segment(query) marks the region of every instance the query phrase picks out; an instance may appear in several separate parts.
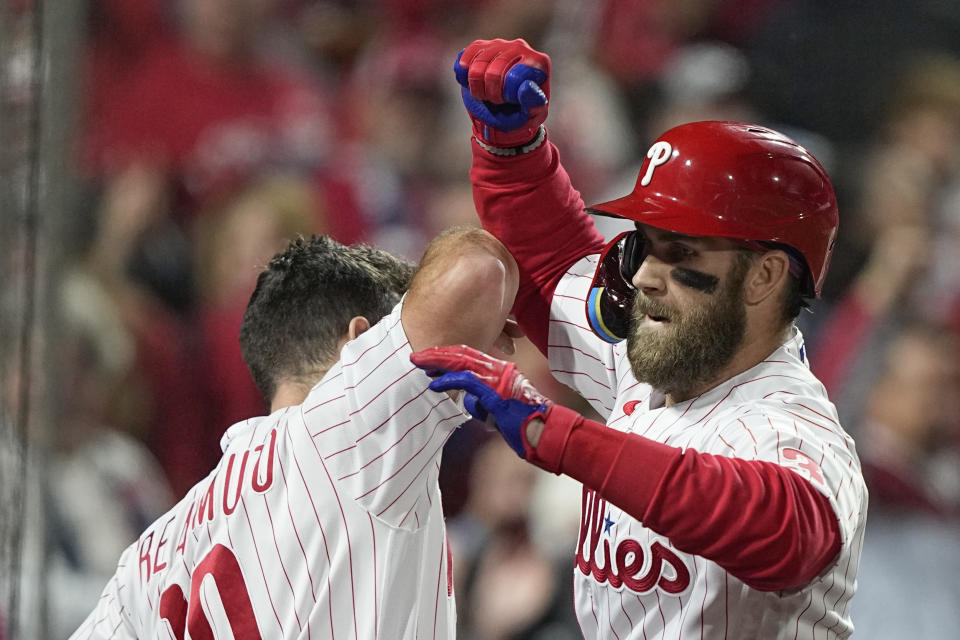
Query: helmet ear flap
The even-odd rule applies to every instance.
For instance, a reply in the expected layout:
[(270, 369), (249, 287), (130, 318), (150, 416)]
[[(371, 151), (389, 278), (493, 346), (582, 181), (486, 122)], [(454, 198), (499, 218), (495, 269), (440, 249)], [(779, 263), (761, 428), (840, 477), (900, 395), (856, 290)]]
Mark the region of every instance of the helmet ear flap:
[[(628, 257), (627, 248), (631, 247), (629, 255), (634, 256), (641, 254), (635, 249), (643, 245), (627, 244), (636, 236), (640, 236), (640, 242), (645, 241), (639, 232), (628, 232), (619, 235), (608, 244), (601, 255), (599, 265), (595, 274), (586, 303), (586, 315), (590, 328), (598, 336), (609, 343), (617, 343), (627, 338), (630, 330), (632, 305), (636, 292), (631, 283), (632, 273), (625, 278), (626, 263), (633, 261)], [(637, 265), (643, 260), (640, 256)]]
[(620, 262), (620, 272), (623, 279), (626, 283), (631, 283), (634, 275), (639, 269), (646, 256), (647, 249), (646, 244), (646, 237), (639, 231), (629, 232), (625, 237)]

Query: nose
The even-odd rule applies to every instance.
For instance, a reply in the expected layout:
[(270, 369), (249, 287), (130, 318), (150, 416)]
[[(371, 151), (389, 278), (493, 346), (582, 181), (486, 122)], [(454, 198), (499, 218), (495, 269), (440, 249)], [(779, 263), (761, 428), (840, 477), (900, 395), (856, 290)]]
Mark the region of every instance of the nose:
[(667, 274), (669, 266), (652, 254), (648, 254), (643, 260), (634, 275), (631, 282), (635, 288), (642, 291), (648, 295), (656, 295), (664, 292)]

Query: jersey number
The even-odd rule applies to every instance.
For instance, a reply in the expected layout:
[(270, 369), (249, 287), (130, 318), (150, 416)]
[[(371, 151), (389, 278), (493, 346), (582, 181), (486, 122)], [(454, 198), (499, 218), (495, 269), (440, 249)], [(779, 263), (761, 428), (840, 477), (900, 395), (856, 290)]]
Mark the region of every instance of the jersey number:
[(178, 584), (171, 585), (163, 592), (159, 606), (159, 615), (169, 623), (177, 640), (185, 640), (185, 628), (193, 640), (214, 640), (213, 631), (206, 612), (201, 604), (200, 588), (204, 578), (209, 574), (213, 578), (234, 637), (261, 640), (252, 605), (237, 559), (231, 550), (218, 543), (196, 567), (191, 577), (189, 601)]

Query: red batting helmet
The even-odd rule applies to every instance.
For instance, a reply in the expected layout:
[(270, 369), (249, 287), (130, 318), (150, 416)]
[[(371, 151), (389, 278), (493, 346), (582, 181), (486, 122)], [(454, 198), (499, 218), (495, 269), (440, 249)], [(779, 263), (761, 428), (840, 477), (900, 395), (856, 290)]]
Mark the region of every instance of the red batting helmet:
[(713, 236), (781, 244), (792, 248), (803, 257), (806, 274), (801, 281), (803, 295), (819, 297), (828, 267), (838, 227), (838, 211), (833, 188), (826, 172), (817, 160), (795, 141), (775, 131), (755, 125), (732, 122), (705, 121), (681, 125), (667, 131), (650, 147), (632, 194), (589, 208), (590, 212), (627, 218), (653, 227), (690, 235)]

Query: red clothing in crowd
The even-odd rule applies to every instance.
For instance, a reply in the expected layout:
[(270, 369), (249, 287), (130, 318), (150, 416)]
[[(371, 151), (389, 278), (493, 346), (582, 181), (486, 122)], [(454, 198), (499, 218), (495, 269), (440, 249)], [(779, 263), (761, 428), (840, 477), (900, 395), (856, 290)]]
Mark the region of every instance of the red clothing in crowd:
[(111, 95), (111, 104), (104, 105), (104, 116), (93, 123), (99, 128), (89, 133), (89, 152), (97, 170), (107, 170), (133, 160), (147, 159), (168, 168), (191, 209), (258, 171), (276, 169), (316, 172), (325, 159), (329, 128), (323, 96), (310, 79), (247, 59), (224, 61), (202, 56), (185, 45), (178, 43), (156, 47), (146, 58), (128, 87)]

